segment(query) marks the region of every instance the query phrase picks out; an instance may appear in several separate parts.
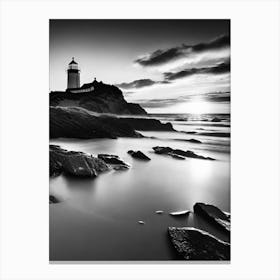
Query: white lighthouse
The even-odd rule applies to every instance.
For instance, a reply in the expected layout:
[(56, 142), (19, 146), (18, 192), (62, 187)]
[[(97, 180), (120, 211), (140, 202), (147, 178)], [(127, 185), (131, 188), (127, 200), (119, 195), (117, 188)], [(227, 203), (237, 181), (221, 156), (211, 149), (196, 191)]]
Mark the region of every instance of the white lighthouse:
[(67, 73), (68, 74), (67, 81), (67, 89), (75, 89), (80, 88), (80, 70), (78, 66), (77, 62), (74, 61), (74, 57), (73, 57), (71, 62), (68, 64)]

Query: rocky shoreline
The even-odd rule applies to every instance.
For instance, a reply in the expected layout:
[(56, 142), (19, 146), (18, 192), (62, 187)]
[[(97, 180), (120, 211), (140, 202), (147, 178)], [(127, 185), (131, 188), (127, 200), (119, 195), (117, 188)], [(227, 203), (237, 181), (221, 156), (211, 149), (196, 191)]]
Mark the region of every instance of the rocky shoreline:
[(132, 137), (144, 137), (136, 130), (141, 130), (145, 131), (149, 130), (162, 131), (175, 131), (170, 123), (162, 123), (158, 120), (145, 118), (135, 118), (117, 117), (106, 115), (99, 115), (82, 108), (74, 107), (50, 107), (50, 138), (57, 138), (61, 137), (68, 138), (86, 139), (103, 138)]

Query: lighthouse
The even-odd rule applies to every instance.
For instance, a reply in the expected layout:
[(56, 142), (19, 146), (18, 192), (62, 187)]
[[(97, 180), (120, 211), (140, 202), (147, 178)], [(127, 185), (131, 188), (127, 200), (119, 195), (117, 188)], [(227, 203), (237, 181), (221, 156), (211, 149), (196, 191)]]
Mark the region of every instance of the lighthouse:
[(80, 70), (78, 66), (77, 62), (74, 61), (74, 57), (73, 57), (71, 62), (68, 64), (67, 73), (68, 74), (67, 81), (67, 89), (75, 89), (80, 88)]

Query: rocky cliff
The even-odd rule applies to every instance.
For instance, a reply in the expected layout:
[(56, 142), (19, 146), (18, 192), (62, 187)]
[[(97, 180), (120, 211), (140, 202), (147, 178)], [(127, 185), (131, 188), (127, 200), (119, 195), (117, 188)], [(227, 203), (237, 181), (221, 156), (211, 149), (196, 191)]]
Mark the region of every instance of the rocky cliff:
[(160, 120), (139, 118), (138, 119), (121, 117), (117, 117), (106, 115), (101, 115), (79, 107), (54, 107), (50, 106), (50, 138), (57, 138), (61, 137), (68, 138), (78, 138), (82, 139), (101, 138), (133, 137), (142, 137), (142, 135), (135, 130), (152, 130), (153, 126), (155, 130), (170, 131), (174, 130), (171, 124), (164, 124), (159, 121)]
[(122, 92), (118, 87), (111, 85), (105, 84), (101, 82), (94, 81), (93, 83), (86, 84), (81, 87), (83, 89), (88, 89), (93, 87), (94, 89), (88, 92), (76, 93), (67, 92), (59, 91), (55, 91), (50, 93), (50, 106), (73, 106), (85, 108), (85, 109), (99, 113), (107, 113), (123, 115), (147, 115), (147, 113), (140, 105), (132, 103), (128, 103), (124, 98)]

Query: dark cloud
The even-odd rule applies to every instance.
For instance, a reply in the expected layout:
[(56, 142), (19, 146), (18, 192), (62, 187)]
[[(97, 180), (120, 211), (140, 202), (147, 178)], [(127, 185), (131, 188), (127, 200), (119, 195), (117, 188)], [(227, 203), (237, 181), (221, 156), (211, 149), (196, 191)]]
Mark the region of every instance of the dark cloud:
[(165, 72), (164, 75), (165, 81), (170, 81), (186, 77), (196, 74), (221, 74), (230, 72), (230, 64), (229, 60), (214, 66), (210, 67), (197, 68), (193, 68), (181, 70), (177, 72)]
[[(125, 90), (128, 90), (141, 88), (151, 86), (155, 84), (168, 84), (172, 83), (172, 81), (193, 75), (198, 74), (221, 74), (230, 72), (230, 61), (229, 59), (224, 62), (223, 62), (211, 67), (193, 68), (181, 70), (177, 72), (165, 72), (164, 75), (164, 79), (161, 81), (156, 81), (149, 79), (141, 79), (126, 83), (115, 84), (115, 86), (119, 87)], [(133, 91), (128, 91), (125, 93), (133, 93)]]
[(124, 83), (116, 84), (114, 85), (123, 89), (127, 89), (140, 88), (150, 86), (155, 84), (159, 82), (154, 81), (150, 79), (138, 79), (140, 80), (135, 80), (131, 82), (127, 83)]
[(154, 66), (163, 64), (185, 56), (189, 56), (193, 54), (212, 50), (216, 50), (230, 46), (230, 37), (226, 35), (223, 35), (209, 42), (205, 43), (201, 43), (194, 45), (187, 45), (183, 44), (183, 45), (165, 50), (157, 50), (150, 54), (144, 57), (135, 60), (135, 62), (143, 66)]
[(212, 93), (194, 94), (193, 94), (185, 96), (181, 96), (177, 98), (158, 99), (142, 100), (137, 100), (137, 103), (146, 108), (164, 108), (173, 105), (185, 102), (190, 102), (197, 101), (198, 99), (204, 102), (226, 103), (230, 102), (230, 92), (210, 92)]

